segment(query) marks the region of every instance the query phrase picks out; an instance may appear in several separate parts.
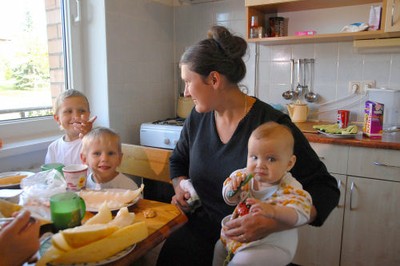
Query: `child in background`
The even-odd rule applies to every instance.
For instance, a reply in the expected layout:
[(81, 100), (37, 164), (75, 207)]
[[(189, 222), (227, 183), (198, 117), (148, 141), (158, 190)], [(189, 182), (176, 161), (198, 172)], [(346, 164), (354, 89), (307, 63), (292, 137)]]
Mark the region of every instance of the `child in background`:
[[(238, 204), (232, 216), (257, 215), (263, 215), (268, 218), (275, 219), (292, 227), (302, 225), (308, 222), (312, 204), (312, 199), (308, 192), (304, 191), (300, 183), (289, 172), (296, 162), (296, 157), (293, 153), (294, 139), (290, 129), (283, 125), (273, 122), (268, 122), (255, 129), (249, 138), (248, 147), (247, 167), (233, 172), (225, 181), (223, 187), (223, 197), (227, 204), (232, 205)], [(296, 228), (271, 234), (264, 238), (252, 242), (248, 242), (245, 235), (240, 235), (240, 242), (227, 238), (224, 234), (224, 227), (221, 231), (221, 238), (215, 245), (213, 265), (262, 265), (288, 265), (292, 260), (296, 252), (298, 237)], [(245, 185), (241, 184), (250, 173), (254, 176)]]
[(81, 164), (80, 153), (82, 144), (81, 139), (84, 135), (92, 129), (93, 122), (96, 120), (96, 116), (89, 120), (90, 113), (90, 109), (88, 100), (84, 94), (76, 90), (70, 90), (63, 91), (57, 98), (54, 105), (54, 119), (59, 125), (61, 130), (65, 130), (65, 135), (50, 144), (45, 159), (45, 163), (61, 163), (65, 165), (76, 164)]
[(117, 171), (117, 167), (121, 164), (123, 154), (121, 148), (121, 143), (119, 135), (109, 128), (100, 127), (94, 129), (84, 136), (82, 142), (81, 160), (85, 164), (87, 164), (91, 172), (87, 178), (86, 189), (100, 190), (106, 188), (116, 188), (129, 189), (134, 190), (139, 188), (132, 179)]

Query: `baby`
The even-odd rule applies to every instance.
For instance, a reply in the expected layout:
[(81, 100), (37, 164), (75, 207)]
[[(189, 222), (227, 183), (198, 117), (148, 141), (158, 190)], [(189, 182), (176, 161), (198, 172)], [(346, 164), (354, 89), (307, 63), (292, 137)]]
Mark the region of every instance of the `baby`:
[(82, 162), (88, 166), (91, 172), (87, 178), (86, 187), (88, 189), (98, 190), (106, 188), (118, 188), (135, 190), (139, 187), (137, 185), (132, 179), (117, 171), (117, 167), (121, 164), (122, 158), (121, 143), (119, 135), (109, 128), (99, 127), (94, 129), (84, 136), (82, 142), (82, 150), (80, 155)]
[[(232, 205), (238, 204), (232, 216), (234, 217), (248, 215), (262, 215), (268, 218), (275, 219), (291, 226), (299, 226), (308, 222), (312, 205), (312, 201), (309, 193), (303, 190), (301, 185), (289, 172), (296, 162), (296, 157), (293, 153), (294, 139), (290, 129), (275, 122), (264, 123), (253, 131), (249, 139), (248, 148), (247, 167), (233, 172), (224, 182), (222, 194), (227, 204)], [(296, 252), (298, 238), (297, 229), (292, 229), (274, 233), (262, 239), (248, 243), (243, 233), (240, 237), (240, 243), (224, 236), (224, 226), (221, 231), (221, 237), (215, 247), (213, 265), (221, 265), (225, 264), (234, 265), (286, 265), (290, 263)]]
[(60, 94), (57, 98), (54, 105), (54, 119), (59, 125), (61, 130), (65, 131), (64, 135), (50, 144), (45, 159), (45, 163), (61, 163), (64, 165), (77, 164), (81, 164), (80, 153), (82, 144), (81, 139), (82, 136), (91, 130), (94, 120), (95, 122), (96, 116), (89, 120), (90, 113), (90, 109), (88, 100), (84, 94), (76, 90), (69, 89)]

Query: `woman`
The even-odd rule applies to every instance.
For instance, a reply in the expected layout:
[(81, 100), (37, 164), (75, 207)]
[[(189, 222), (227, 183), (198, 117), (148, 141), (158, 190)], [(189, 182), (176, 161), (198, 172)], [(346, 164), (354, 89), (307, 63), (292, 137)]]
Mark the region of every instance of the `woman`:
[[(245, 167), (247, 159), (247, 143), (250, 135), (255, 128), (264, 122), (271, 121), (286, 125), (292, 130), (295, 140), (294, 153), (298, 159), (291, 172), (311, 195), (314, 205), (311, 212), (310, 224), (320, 226), (338, 202), (340, 194), (335, 180), (327, 171), (326, 167), (319, 159), (300, 130), (292, 123), (289, 117), (256, 98), (248, 96), (240, 91), (238, 84), (246, 75), (246, 68), (242, 58), (246, 54), (247, 46), (246, 40), (231, 34), (225, 27), (215, 26), (210, 29), (209, 37), (190, 47), (183, 55), (180, 62), (182, 78), (185, 82), (185, 96), (191, 96), (195, 104), (195, 108), (185, 122), (180, 139), (170, 159), (170, 170), (175, 192), (172, 202), (185, 211), (190, 211), (186, 200), (191, 196), (180, 188), (179, 181), (190, 178), (203, 206), (188, 214), (189, 222), (169, 237), (163, 246), (158, 259), (158, 265), (211, 265), (214, 246), (219, 237), (221, 219), (233, 211), (233, 207), (226, 204), (221, 193), (224, 180), (236, 169)], [(229, 229), (225, 233), (231, 239), (245, 243), (263, 238), (273, 232), (289, 229), (290, 227), (268, 218), (243, 216), (226, 224)]]

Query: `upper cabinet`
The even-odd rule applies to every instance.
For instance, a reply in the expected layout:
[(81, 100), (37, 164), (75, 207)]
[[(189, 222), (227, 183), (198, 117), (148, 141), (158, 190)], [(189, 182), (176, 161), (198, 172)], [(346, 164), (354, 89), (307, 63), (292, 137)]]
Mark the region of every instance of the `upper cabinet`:
[(386, 2), (386, 6), (385, 27), (385, 31), (388, 32), (400, 32), (400, 0), (387, 0)]
[[(320, 0), (246, 0), (245, 3), (247, 15), (247, 40), (250, 42), (259, 42), (266, 45), (301, 43), (330, 42), (361, 40), (384, 38), (400, 37), (400, 0), (336, 0), (332, 1)], [(341, 32), (344, 26), (359, 22), (369, 23), (371, 5), (376, 6), (379, 5), (382, 7), (380, 29), (373, 31), (347, 32)], [(266, 37), (265, 33), (268, 33), (270, 27), (270, 17), (284, 17), (285, 36), (277, 37)], [(262, 26), (264, 31), (255, 38), (249, 38), (251, 33), (251, 24), (253, 15), (258, 18), (259, 26)], [(315, 31), (317, 34), (310, 36), (299, 36), (295, 33), (304, 31)]]

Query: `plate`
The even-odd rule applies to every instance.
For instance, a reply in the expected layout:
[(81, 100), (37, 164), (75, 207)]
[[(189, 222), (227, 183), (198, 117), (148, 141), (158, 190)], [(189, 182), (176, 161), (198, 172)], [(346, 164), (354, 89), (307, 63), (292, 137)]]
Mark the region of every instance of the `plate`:
[[(108, 264), (117, 260), (125, 256), (131, 252), (136, 246), (136, 244), (130, 246), (116, 254), (107, 258), (106, 259), (94, 262), (76, 263), (72, 263), (67, 265), (73, 266), (96, 266)], [(46, 238), (41, 243), (39, 250), (39, 257), (43, 256), (44, 253), (48, 250), (51, 245), (51, 236), (50, 236)], [(60, 266), (65, 265), (67, 264), (53, 264), (49, 263), (46, 265), (53, 266)]]
[[(128, 203), (118, 208), (110, 208), (111, 211), (117, 211), (121, 208), (124, 207), (128, 207), (133, 205), (139, 201), (140, 197), (138, 197), (133, 201)], [(98, 208), (94, 207), (88, 207), (87, 206), (86, 211), (91, 212), (98, 212)]]
[[(27, 177), (35, 174), (32, 172), (20, 171), (16, 171), (14, 172), (6, 172), (0, 173), (0, 179), (11, 176), (25, 175)], [(0, 189), (5, 188), (19, 188), (20, 182), (18, 183), (4, 185), (0, 185)]]
[[(130, 202), (125, 204), (120, 207), (116, 208), (110, 208), (111, 211), (117, 211), (121, 208), (124, 207), (128, 207), (133, 205), (137, 203), (139, 200), (141, 196), (138, 196), (137, 198)], [(127, 190), (125, 189), (114, 188), (112, 189), (102, 189), (101, 191), (119, 192), (122, 192)], [(86, 211), (93, 212), (98, 212), (98, 208), (96, 207), (94, 207), (86, 206)]]
[(323, 131), (318, 130), (318, 134), (319, 133), (331, 138), (339, 138), (344, 139), (355, 138), (357, 134), (335, 134), (327, 133)]

